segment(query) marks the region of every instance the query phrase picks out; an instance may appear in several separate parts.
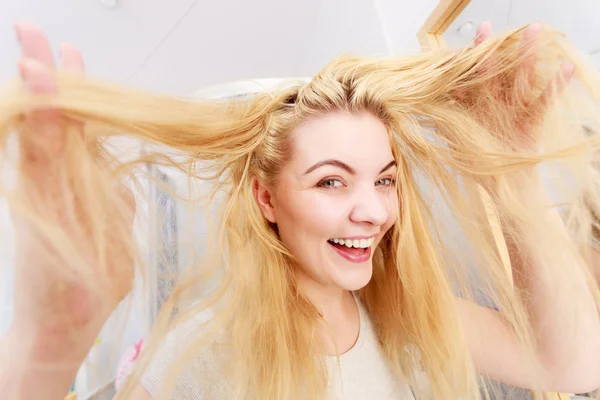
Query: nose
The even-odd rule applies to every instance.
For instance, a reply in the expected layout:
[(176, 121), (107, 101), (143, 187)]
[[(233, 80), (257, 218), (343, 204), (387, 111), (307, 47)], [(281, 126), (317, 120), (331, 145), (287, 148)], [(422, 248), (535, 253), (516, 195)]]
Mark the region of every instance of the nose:
[(351, 221), (357, 223), (368, 223), (375, 226), (382, 226), (387, 221), (391, 204), (389, 193), (380, 193), (375, 187), (363, 190), (356, 194), (356, 200), (350, 216)]

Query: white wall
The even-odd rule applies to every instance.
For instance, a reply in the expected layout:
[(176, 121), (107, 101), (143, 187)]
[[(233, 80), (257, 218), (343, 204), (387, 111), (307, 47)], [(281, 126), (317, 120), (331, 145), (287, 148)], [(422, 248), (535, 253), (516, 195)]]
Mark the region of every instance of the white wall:
[(111, 9), (104, 7), (99, 0), (3, 0), (0, 18), (0, 50), (3, 56), (0, 65), (0, 80), (4, 81), (16, 73), (14, 62), (20, 53), (12, 29), (13, 22), (17, 20), (29, 20), (44, 28), (55, 48), (63, 41), (70, 42), (82, 49), (90, 75), (118, 81), (125, 81), (135, 74), (165, 36), (169, 34), (175, 25), (195, 2), (194, 0), (120, 0), (117, 8)]
[(384, 56), (394, 54), (411, 54), (421, 51), (416, 34), (425, 20), (438, 2), (434, 0), (415, 1), (379, 0), (370, 1), (352, 0), (323, 0), (312, 32), (306, 32), (306, 43), (301, 63), (294, 74), (304, 76), (313, 75), (336, 56), (347, 53), (377, 56)]
[(416, 32), (437, 1), (433, 0), (412, 1), (404, 0), (307, 0), (296, 2), (283, 2), (276, 0), (254, 0), (250, 2), (237, 0), (210, 1), (178, 0), (119, 0), (115, 9), (102, 7), (100, 0), (3, 0), (0, 18), (0, 49), (3, 61), (0, 65), (0, 81), (4, 82), (16, 73), (15, 62), (19, 53), (12, 27), (13, 21), (22, 19), (34, 21), (47, 31), (54, 46), (68, 40), (82, 49), (90, 75), (160, 91), (186, 93), (202, 87), (236, 80), (311, 75), (340, 52), (355, 51), (370, 54), (385, 54), (391, 51), (418, 51)]
[[(600, 2), (593, 0), (573, 0), (566, 2), (562, 0), (471, 0), (463, 12), (449, 27), (444, 36), (448, 44), (453, 47), (466, 45), (471, 40), (477, 26), (484, 20), (491, 20), (495, 32), (500, 32), (535, 22), (542, 22), (565, 33), (570, 41), (580, 49), (588, 54), (594, 51), (600, 51), (600, 24), (596, 23), (600, 15)], [(472, 23), (472, 29), (460, 31), (460, 27)]]

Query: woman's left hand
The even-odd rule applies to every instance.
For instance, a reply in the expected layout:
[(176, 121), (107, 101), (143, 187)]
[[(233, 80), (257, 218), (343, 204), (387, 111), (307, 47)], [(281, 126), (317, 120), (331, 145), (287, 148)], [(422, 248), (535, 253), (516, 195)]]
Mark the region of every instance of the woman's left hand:
[[(520, 65), (509, 75), (504, 74), (496, 76), (491, 82), (486, 82), (486, 85), (497, 85), (497, 90), (490, 91), (497, 94), (500, 100), (506, 103), (507, 107), (517, 110), (513, 118), (514, 132), (497, 132), (502, 135), (520, 135), (514, 140), (507, 140), (514, 146), (511, 150), (520, 150), (529, 151), (537, 149), (540, 124), (553, 99), (560, 94), (571, 79), (575, 69), (573, 64), (568, 62), (562, 64), (556, 77), (545, 85), (540, 95), (535, 90), (537, 67), (537, 53), (538, 39), (544, 27), (539, 23), (535, 23), (526, 27), (522, 35), (521, 51), (525, 55)], [(479, 25), (476, 32), (475, 45), (480, 45), (491, 36), (492, 26), (489, 21), (485, 21)], [(493, 70), (498, 69), (500, 61), (492, 55), (483, 67), (487, 70)], [(469, 101), (478, 101), (475, 97)], [(460, 102), (461, 95), (458, 96)]]

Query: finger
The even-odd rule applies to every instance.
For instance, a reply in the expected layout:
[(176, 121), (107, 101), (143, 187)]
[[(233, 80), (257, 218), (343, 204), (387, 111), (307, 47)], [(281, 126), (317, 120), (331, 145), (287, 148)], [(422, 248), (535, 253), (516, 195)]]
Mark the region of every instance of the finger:
[[(492, 25), (490, 21), (483, 21), (479, 26), (476, 32), (476, 36), (475, 41), (476, 46), (482, 44), (486, 40), (490, 38), (492, 34)], [(484, 62), (482, 65), (482, 71), (495, 71), (498, 61), (498, 60), (495, 54), (491, 54)]]
[[(38, 161), (47, 160), (47, 157), (52, 157), (57, 154), (62, 145), (59, 114), (56, 110), (44, 109), (39, 109), (31, 112), (26, 116), (24, 134), (22, 144), (22, 149), (24, 157), (24, 161)], [(34, 93), (43, 94), (52, 94), (56, 93), (56, 84), (52, 71), (44, 65), (34, 60), (28, 59), (24, 59), (19, 62), (19, 71), (27, 88)]]
[(54, 59), (49, 42), (41, 29), (34, 25), (24, 22), (20, 22), (15, 25), (15, 30), (17, 37), (22, 49), (22, 53), (23, 57), (32, 59), (37, 61), (48, 68), (54, 68)]
[[(24, 85), (27, 89), (33, 93), (40, 94), (54, 94), (57, 90), (56, 84), (52, 72), (54, 66), (54, 62), (48, 41), (42, 31), (34, 25), (24, 22), (15, 23), (15, 31), (22, 48), (23, 58), (18, 64), (18, 69)], [(41, 129), (46, 129), (49, 125), (58, 123), (58, 115), (55, 111), (46, 109), (42, 110), (38, 109), (31, 112), (27, 115), (26, 122), (26, 130), (29, 131)], [(34, 156), (26, 151), (27, 155)]]
[[(63, 43), (60, 48), (60, 52), (61, 68), (67, 71), (83, 75), (85, 72), (85, 68), (83, 58), (81, 54), (76, 47), (72, 45), (67, 43)], [(76, 128), (79, 132), (80, 137), (84, 137), (84, 125), (78, 122), (72, 121), (71, 122)], [(90, 148), (94, 145), (90, 143)]]
[(519, 69), (519, 73), (523, 75), (526, 83), (529, 87), (527, 89), (534, 85), (536, 73), (536, 48), (539, 37), (542, 31), (542, 25), (538, 23), (535, 23), (530, 25), (524, 30), (521, 48), (521, 52), (523, 55), (523, 61)]
[(479, 26), (476, 32), (475, 44), (478, 45), (489, 38), (491, 35), (492, 30), (492, 26), (490, 21), (483, 21)]
[(57, 87), (52, 71), (42, 64), (34, 59), (25, 58), (20, 60), (18, 64), (20, 75), (26, 88), (33, 93), (46, 94), (51, 94), (56, 93)]
[(77, 48), (70, 44), (65, 43), (62, 44), (60, 49), (61, 67), (62, 68), (67, 71), (79, 73), (85, 73), (85, 68), (83, 58), (81, 54), (77, 49)]
[[(476, 32), (475, 41), (476, 46), (480, 44), (491, 36), (491, 31), (492, 29), (491, 22), (487, 21), (483, 21), (478, 27)], [(489, 69), (493, 63), (491, 56), (482, 64), (481, 69), (483, 71)], [(466, 95), (460, 91), (454, 91), (453, 95), (457, 99), (463, 101)]]
[(547, 110), (564, 89), (571, 79), (575, 71), (575, 66), (570, 63), (561, 64), (560, 70), (555, 79), (552, 80), (537, 99), (524, 107), (524, 114), (516, 119), (523, 121), (524, 126), (536, 126), (544, 116)]
[(561, 65), (561, 83), (562, 81), (559, 94), (570, 81), (574, 75), (575, 71), (575, 65), (571, 63), (564, 63), (566, 64)]
[(550, 104), (554, 98), (558, 97), (563, 91), (566, 86), (570, 81), (574, 74), (575, 70), (574, 64), (570, 63), (566, 63), (561, 65), (560, 70), (556, 77), (544, 90), (539, 98), (539, 106), (543, 108), (547, 108)]

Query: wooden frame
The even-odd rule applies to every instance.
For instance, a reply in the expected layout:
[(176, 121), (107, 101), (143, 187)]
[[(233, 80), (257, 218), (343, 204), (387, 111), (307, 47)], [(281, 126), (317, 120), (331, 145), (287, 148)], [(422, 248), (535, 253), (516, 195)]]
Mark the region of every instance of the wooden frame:
[[(417, 34), (421, 47), (423, 51), (446, 47), (446, 45), (443, 35), (448, 28), (460, 14), (470, 2), (472, 0), (440, 0), (434, 11), (429, 16)], [(498, 215), (488, 194), (482, 187), (476, 188), (479, 192), (481, 201), (480, 207), (482, 207), (487, 217), (490, 228), (488, 234), (492, 235), (497, 247), (498, 255), (502, 261), (507, 273), (512, 282), (512, 270), (507, 246), (501, 231)]]
[[(471, 0), (440, 0), (434, 11), (429, 16), (417, 34), (420, 45), (423, 51), (446, 47), (446, 45), (443, 35), (448, 28), (462, 12)], [(497, 250), (507, 272), (512, 282), (512, 271), (507, 246), (501, 231), (499, 219), (494, 206), (488, 194), (483, 188), (478, 187), (481, 203), (488, 218), (491, 233), (497, 246)], [(562, 393), (547, 393), (546, 398), (550, 400), (569, 400), (569, 395)]]
[(423, 50), (436, 49), (434, 48), (447, 47), (443, 38), (443, 34), (452, 23), (464, 9), (471, 0), (440, 0), (439, 3), (427, 19), (417, 34), (420, 44)]

